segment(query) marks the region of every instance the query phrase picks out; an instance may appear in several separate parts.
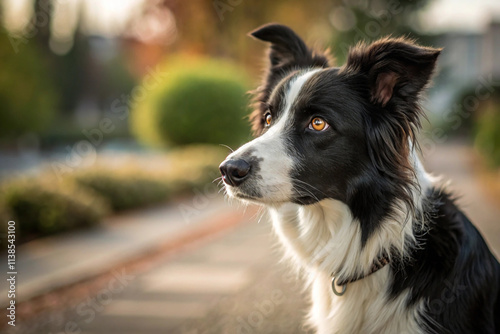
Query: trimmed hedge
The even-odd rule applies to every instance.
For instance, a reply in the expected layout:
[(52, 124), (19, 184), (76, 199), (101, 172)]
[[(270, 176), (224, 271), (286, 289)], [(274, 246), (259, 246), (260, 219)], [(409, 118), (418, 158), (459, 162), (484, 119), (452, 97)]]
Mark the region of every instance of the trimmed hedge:
[(127, 166), (115, 168), (97, 166), (90, 169), (80, 171), (69, 177), (80, 186), (91, 189), (108, 200), (114, 211), (119, 211), (153, 204), (168, 200), (171, 196), (178, 196), (191, 193), (195, 189), (201, 187), (218, 176), (218, 166), (227, 154), (227, 149), (210, 145), (191, 145), (172, 151), (155, 164), (162, 166), (154, 169), (145, 170), (141, 163), (128, 162)]
[[(246, 118), (248, 111), (247, 80), (243, 74), (242, 69), (223, 61), (210, 59), (194, 59), (187, 57), (171, 58), (161, 66), (159, 71), (166, 74), (165, 78), (160, 81), (146, 92), (144, 97), (133, 106), (130, 119), (132, 131), (137, 138), (147, 144), (155, 146), (171, 146), (204, 143), (238, 145), (244, 142), (249, 137), (249, 127)], [(150, 78), (146, 77), (142, 87), (152, 87)]]
[(119, 171), (107, 169), (93, 169), (91, 170), (83, 171), (72, 176), (73, 180), (82, 187), (91, 189), (109, 201), (114, 211), (118, 211), (135, 208), (160, 202), (166, 200), (170, 195), (171, 191), (169, 186), (162, 180), (158, 180), (154, 178), (138, 174), (132, 170), (123, 170)]
[(196, 145), (174, 150), (163, 157), (143, 158), (132, 157), (126, 162), (121, 161), (115, 168), (99, 161), (96, 166), (65, 175), (64, 180), (59, 180), (47, 173), (38, 176), (8, 181), (0, 185), (0, 217), (3, 221), (14, 220), (18, 223), (21, 241), (42, 235), (46, 235), (94, 225), (100, 222), (105, 215), (110, 213), (111, 209), (115, 212), (149, 205), (165, 201), (175, 196), (192, 194), (194, 189), (200, 189), (219, 176), (217, 167), (227, 154), (227, 148), (208, 145)]
[(0, 206), (5, 207), (4, 211), (9, 213), (9, 219), (15, 220), (22, 238), (26, 239), (33, 235), (46, 235), (77, 228), (93, 226), (98, 223), (108, 211), (108, 206), (106, 200), (87, 190), (77, 187), (73, 184), (65, 182), (60, 182), (45, 176), (39, 176), (11, 181), (2, 185), (0, 195)]
[(227, 148), (211, 145), (192, 145), (171, 151), (168, 156), (169, 160), (169, 164), (165, 171), (165, 176), (166, 182), (170, 185), (174, 192), (179, 194), (191, 192), (202, 187), (208, 183), (212, 182), (220, 175), (218, 167), (228, 154)]
[(11, 220), (13, 220), (13, 216), (9, 211), (5, 205), (4, 203), (0, 202), (0, 233), (7, 233), (8, 231), (8, 222)]
[(11, 36), (4, 29), (0, 29), (0, 57), (2, 61), (2, 74), (0, 78), (0, 138), (17, 138), (20, 133), (33, 132), (43, 132), (53, 119), (56, 113), (58, 98), (53, 86), (51, 74), (48, 70), (49, 66), (44, 61), (42, 55), (36, 47), (36, 43), (20, 44), (21, 52), (16, 52), (11, 43)]
[(485, 110), (480, 115), (477, 119), (475, 125), (475, 145), (490, 163), (492, 167), (500, 167), (500, 102), (497, 104), (492, 104)]

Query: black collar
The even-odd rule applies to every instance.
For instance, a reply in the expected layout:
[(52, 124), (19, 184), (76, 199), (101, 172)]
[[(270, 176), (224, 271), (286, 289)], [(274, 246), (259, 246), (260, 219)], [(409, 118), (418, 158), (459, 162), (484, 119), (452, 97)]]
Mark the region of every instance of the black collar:
[[(386, 254), (373, 262), (369, 272), (365, 275), (362, 275), (337, 281), (336, 282), (336, 277), (332, 277), (332, 290), (336, 295), (341, 296), (345, 293), (346, 289), (348, 283), (352, 283), (356, 281), (360, 280), (376, 272), (381, 269), (385, 266), (390, 263), (390, 259)], [(336, 285), (342, 287), (342, 291), (337, 291), (335, 287)]]

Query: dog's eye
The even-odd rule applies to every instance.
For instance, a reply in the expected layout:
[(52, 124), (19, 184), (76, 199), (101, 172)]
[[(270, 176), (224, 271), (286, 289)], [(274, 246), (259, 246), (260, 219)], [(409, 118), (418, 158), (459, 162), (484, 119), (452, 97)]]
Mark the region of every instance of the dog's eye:
[(329, 124), (323, 119), (318, 117), (315, 117), (311, 122), (309, 125), (309, 129), (316, 131), (323, 131), (329, 128)]
[(269, 112), (265, 114), (264, 118), (265, 122), (265, 126), (268, 127), (271, 125), (272, 120), (272, 116)]

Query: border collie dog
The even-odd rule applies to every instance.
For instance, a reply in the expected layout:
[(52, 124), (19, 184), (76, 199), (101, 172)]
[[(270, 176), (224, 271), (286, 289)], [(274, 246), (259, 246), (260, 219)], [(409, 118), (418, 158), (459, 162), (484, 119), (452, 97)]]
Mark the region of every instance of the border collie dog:
[(326, 55), (313, 52), (289, 27), (270, 23), (250, 33), (254, 38), (270, 43), (269, 68), (262, 85), (256, 92), (256, 107), (251, 117), (256, 138), (229, 155), (220, 167), (227, 194), (231, 197), (268, 206), (275, 231), (290, 258), (304, 271), (311, 289), (313, 303), (307, 320), (318, 333), (500, 333), (500, 266), (478, 231), (455, 204), (451, 195), (426, 173), (418, 157), (417, 131), (420, 127), (419, 95), (428, 83), (441, 50), (416, 45), (413, 41), (402, 38), (385, 38), (368, 45), (360, 44), (350, 49), (344, 66), (332, 67)]

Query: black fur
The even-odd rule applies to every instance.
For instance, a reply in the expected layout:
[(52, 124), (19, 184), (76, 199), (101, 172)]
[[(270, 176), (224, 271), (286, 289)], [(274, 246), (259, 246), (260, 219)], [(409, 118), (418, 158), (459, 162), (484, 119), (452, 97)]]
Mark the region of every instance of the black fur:
[(429, 228), (424, 231), (418, 229), (414, 231), (418, 241), (418, 247), (414, 247), (410, 255), (411, 261), (407, 262), (394, 261), (391, 265), (394, 275), (390, 294), (394, 297), (409, 288), (411, 292), (410, 305), (424, 298), (429, 301), (424, 314), (425, 326), (431, 333), (500, 333), (500, 308), (499, 303), (500, 265), (491, 253), (481, 235), (469, 220), (456, 206), (449, 194), (440, 189), (434, 189), (429, 193), (426, 208)]

